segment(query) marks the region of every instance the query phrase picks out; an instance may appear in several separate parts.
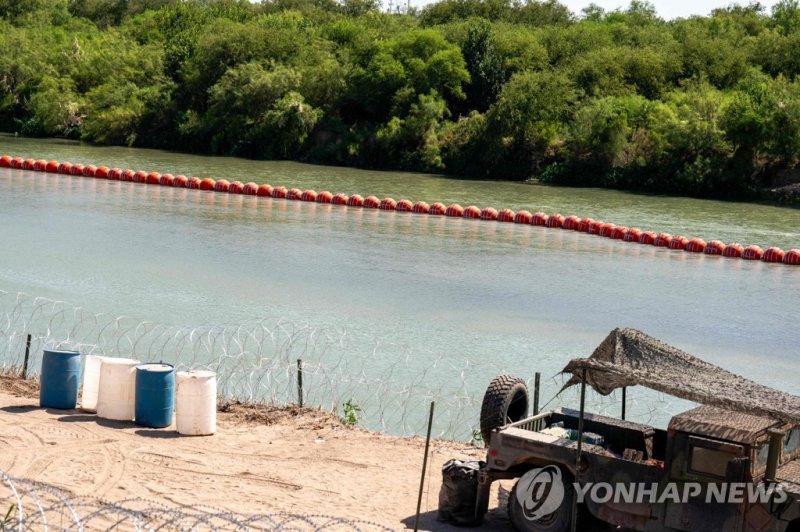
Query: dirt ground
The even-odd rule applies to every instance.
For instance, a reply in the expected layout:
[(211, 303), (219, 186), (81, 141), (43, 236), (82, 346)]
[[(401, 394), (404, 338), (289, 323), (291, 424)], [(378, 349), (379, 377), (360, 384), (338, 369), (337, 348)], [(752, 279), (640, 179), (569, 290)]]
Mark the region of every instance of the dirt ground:
[[(100, 497), (113, 502), (136, 497), (159, 500), (179, 506), (205, 504), (243, 514), (288, 512), (296, 514), (320, 514), (373, 521), (394, 529), (413, 528), (425, 441), (418, 438), (397, 438), (343, 426), (331, 413), (298, 408), (256, 409), (231, 404), (218, 414), (218, 433), (209, 437), (184, 437), (169, 429), (145, 429), (130, 423), (105, 421), (79, 410), (65, 411), (38, 408), (37, 383), (0, 376), (0, 469), (14, 477), (32, 479), (51, 484), (75, 494)], [(463, 443), (434, 441), (422, 503), (422, 528), (428, 530), (457, 530), (435, 520), (443, 462), (451, 458), (481, 459), (482, 451)], [(493, 495), (490, 513), (482, 530), (511, 530), (504, 510), (507, 490), (499, 486)]]

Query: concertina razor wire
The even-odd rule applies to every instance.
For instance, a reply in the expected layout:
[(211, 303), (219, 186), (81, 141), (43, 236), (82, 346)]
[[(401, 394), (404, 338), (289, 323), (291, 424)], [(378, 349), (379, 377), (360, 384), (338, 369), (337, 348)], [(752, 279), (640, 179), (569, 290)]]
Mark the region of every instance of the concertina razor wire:
[(188, 506), (170, 506), (161, 502), (140, 498), (111, 502), (99, 498), (77, 495), (53, 486), (27, 479), (12, 478), (0, 469), (0, 530), (15, 531), (38, 530), (72, 530), (76, 531), (117, 529), (124, 530), (207, 530), (234, 531), (265, 530), (274, 531), (289, 530), (298, 532), (311, 531), (355, 531), (374, 532), (391, 530), (384, 526), (370, 521), (322, 515), (300, 515), (285, 513), (246, 515), (204, 505)]
[[(134, 358), (146, 362), (165, 362), (177, 368), (216, 371), (220, 401), (232, 400), (281, 406), (298, 403), (297, 375), (298, 360), (302, 360), (303, 404), (341, 413), (345, 401), (361, 408), (359, 424), (368, 429), (403, 436), (419, 435), (425, 433), (428, 405), (436, 401), (435, 437), (468, 441), (476, 436), (483, 393), (492, 376), (514, 372), (527, 380), (529, 390), (533, 390), (533, 371), (520, 373), (518, 368), (508, 368), (503, 359), (491, 360), (459, 354), (425, 352), (382, 342), (378, 339), (348, 334), (347, 330), (313, 327), (278, 318), (263, 318), (236, 325), (206, 325), (195, 327), (165, 325), (133, 318), (93, 312), (61, 301), (0, 290), (0, 371), (21, 371), (28, 334), (31, 338), (27, 376), (37, 376), (43, 349), (73, 349), (83, 354)], [(627, 391), (628, 419), (647, 423), (662, 422), (684, 409), (689, 403), (646, 390)], [(577, 407), (577, 388), (568, 389), (552, 400), (565, 381), (559, 375), (544, 375), (541, 391), (542, 405)], [(622, 398), (616, 394), (605, 397), (594, 394), (589, 403), (593, 412), (618, 417)]]

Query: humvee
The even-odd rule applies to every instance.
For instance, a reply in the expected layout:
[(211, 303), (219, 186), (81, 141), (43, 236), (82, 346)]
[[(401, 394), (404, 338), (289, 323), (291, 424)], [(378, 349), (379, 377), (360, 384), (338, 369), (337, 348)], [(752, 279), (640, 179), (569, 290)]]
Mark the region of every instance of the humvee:
[[(506, 375), (494, 378), (486, 393), (481, 413), (481, 426), (488, 449), (485, 465), (479, 471), (474, 518), (479, 524), (487, 510), (492, 482), (503, 479), (519, 479), (509, 495), (509, 517), (516, 530), (528, 531), (592, 530), (600, 524), (629, 530), (652, 531), (757, 531), (800, 532), (800, 397), (773, 390), (698, 359), (632, 329), (615, 329), (588, 359), (573, 359), (563, 372), (572, 376), (565, 386), (581, 385), (580, 410), (561, 408), (527, 416), (527, 389), (523, 380)], [(648, 425), (584, 412), (586, 385), (603, 394), (638, 384), (701, 404), (672, 418), (665, 431)], [(553, 507), (553, 493), (560, 494)]]

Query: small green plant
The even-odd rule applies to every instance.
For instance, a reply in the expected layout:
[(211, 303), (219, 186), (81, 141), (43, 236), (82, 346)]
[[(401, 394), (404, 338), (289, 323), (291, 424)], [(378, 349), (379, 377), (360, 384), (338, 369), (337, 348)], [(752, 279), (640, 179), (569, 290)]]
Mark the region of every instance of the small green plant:
[(2, 520), (0, 522), (0, 532), (5, 532), (3, 531), (10, 530), (12, 523), (12, 516), (16, 507), (12, 504), (9, 508)]
[(477, 447), (484, 447), (484, 441), (481, 432), (480, 428), (473, 428), (472, 433), (471, 444)]
[(342, 404), (343, 411), (343, 415), (339, 420), (344, 424), (350, 426), (354, 426), (358, 424), (361, 418), (362, 408), (356, 403), (354, 403), (352, 399), (350, 399)]

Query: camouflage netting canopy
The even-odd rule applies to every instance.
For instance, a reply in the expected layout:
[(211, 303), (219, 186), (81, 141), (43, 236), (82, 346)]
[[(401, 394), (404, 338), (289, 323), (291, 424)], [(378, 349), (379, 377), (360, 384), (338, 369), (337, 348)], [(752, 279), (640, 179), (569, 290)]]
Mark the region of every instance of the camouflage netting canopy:
[(564, 388), (581, 383), (584, 369), (586, 383), (603, 396), (618, 388), (639, 385), (698, 403), (752, 415), (771, 418), (788, 423), (800, 423), (800, 397), (764, 386), (699, 359), (634, 329), (617, 329), (613, 330), (588, 359), (572, 359), (562, 371), (572, 375)]

